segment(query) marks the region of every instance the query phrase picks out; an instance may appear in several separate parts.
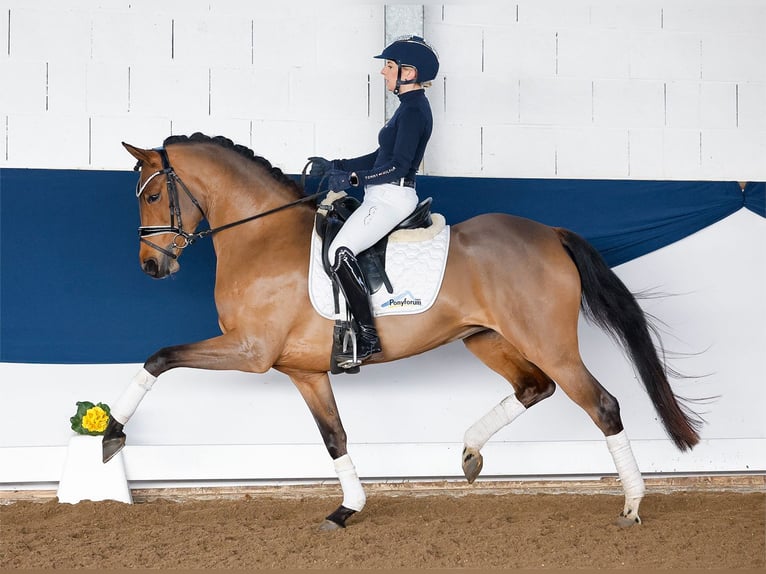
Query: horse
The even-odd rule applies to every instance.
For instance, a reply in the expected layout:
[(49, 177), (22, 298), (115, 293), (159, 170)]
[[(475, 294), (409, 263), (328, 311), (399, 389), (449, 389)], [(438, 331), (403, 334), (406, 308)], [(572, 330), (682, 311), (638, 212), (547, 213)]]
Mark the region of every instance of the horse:
[[(253, 151), (222, 136), (211, 137), (198, 133), (188, 136), (169, 136), (160, 148), (144, 149), (122, 142), (136, 162), (140, 225), (139, 259), (142, 270), (156, 280), (178, 272), (180, 254), (197, 240), (210, 235), (217, 259), (214, 296), (221, 334), (206, 340), (159, 349), (148, 358), (112, 408), (101, 446), (105, 463), (126, 445), (125, 425), (159, 376), (178, 367), (263, 373), (272, 368), (288, 376), (310, 409), (339, 479), (343, 501), (322, 523), (322, 529), (345, 528), (348, 518), (363, 509), (367, 498), (347, 448), (347, 437), (333, 393), (329, 374), (334, 323), (313, 310), (307, 286), (308, 260), (318, 202), (299, 183)], [(603, 434), (624, 490), (624, 504), (616, 522), (625, 527), (640, 523), (639, 506), (646, 490), (621, 419), (619, 403), (586, 368), (578, 348), (578, 318), (581, 313), (616, 339), (631, 360), (670, 438), (681, 451), (691, 449), (698, 441), (702, 420), (672, 391), (657, 332), (635, 297), (590, 244), (577, 233), (508, 214), (487, 212), (451, 226), (444, 278), (433, 306), (421, 313), (376, 318), (383, 350), (364, 364), (397, 361), (460, 339), (478, 359), (509, 382), (513, 392), (465, 431), (461, 465), (469, 484), (477, 478), (483, 466), (481, 449), (490, 437), (539, 402), (552, 395), (557, 386), (587, 413)], [(196, 231), (203, 218), (210, 228)]]

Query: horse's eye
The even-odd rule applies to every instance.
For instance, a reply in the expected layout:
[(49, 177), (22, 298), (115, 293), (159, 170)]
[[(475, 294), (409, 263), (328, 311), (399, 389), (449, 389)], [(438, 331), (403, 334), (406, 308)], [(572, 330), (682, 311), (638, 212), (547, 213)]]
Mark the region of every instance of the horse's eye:
[(156, 193), (158, 194), (149, 195), (147, 198), (147, 203), (151, 204), (154, 203), (159, 200), (161, 193)]

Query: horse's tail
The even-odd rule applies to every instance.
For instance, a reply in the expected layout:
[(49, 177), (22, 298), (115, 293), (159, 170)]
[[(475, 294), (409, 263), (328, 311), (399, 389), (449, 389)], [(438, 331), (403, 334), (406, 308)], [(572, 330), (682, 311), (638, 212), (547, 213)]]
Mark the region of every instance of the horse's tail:
[(680, 450), (690, 449), (699, 442), (699, 430), (703, 421), (687, 406), (680, 404), (669, 383), (665, 367), (660, 359), (651, 335), (653, 331), (659, 343), (659, 335), (634, 297), (617, 275), (611, 270), (597, 250), (582, 237), (566, 229), (556, 228), (560, 240), (577, 267), (581, 280), (582, 297), (581, 306), (585, 315), (615, 338), (624, 348), (633, 362), (667, 432)]

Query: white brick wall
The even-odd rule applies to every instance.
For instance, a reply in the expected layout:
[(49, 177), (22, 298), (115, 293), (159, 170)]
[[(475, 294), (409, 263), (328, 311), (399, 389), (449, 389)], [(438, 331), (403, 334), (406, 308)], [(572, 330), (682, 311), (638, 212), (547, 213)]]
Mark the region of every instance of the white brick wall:
[(682, 33), (673, 33), (662, 30), (651, 30), (633, 34), (631, 42), (630, 65), (630, 74), (632, 78), (645, 79), (677, 80), (684, 79), (699, 79), (701, 75), (700, 67), (701, 51), (701, 41), (697, 35)]
[[(476, 162), (474, 150), (451, 150), (449, 165), (438, 156), (447, 145), (428, 147), (426, 167), (432, 173), (503, 177), (520, 177), (763, 180), (766, 176), (766, 34), (766, 0), (667, 0), (614, 2), (557, 0), (520, 0), (491, 7), (468, 5), (426, 6), (426, 34), (440, 51), (443, 60), (459, 60), (443, 65), (443, 76), (431, 94), (437, 110), (436, 139), (446, 130), (468, 132), (473, 125), (481, 128), (480, 159)], [(465, 166), (455, 165), (465, 152)]]
[(766, 131), (766, 83), (745, 83), (738, 86), (737, 127), (756, 130), (761, 132)]
[[(441, 54), (441, 72), (429, 93), (437, 125), (423, 165), (425, 174), (503, 177), (765, 180), (766, 171), (766, 0), (518, 0), (509, 2), (425, 4), (425, 34)], [(299, 172), (307, 156), (347, 157), (373, 150), (385, 111), (379, 61), (371, 58), (381, 50), (384, 36), (384, 4), (280, 2), (271, 4), (216, 0), (67, 0), (0, 0), (0, 167), (56, 167), (123, 170), (130, 162), (119, 141), (155, 146), (169, 134), (197, 131), (225, 135), (252, 148), (289, 172)]]
[(600, 127), (628, 128), (635, 127), (662, 127), (664, 123), (664, 85), (661, 81), (643, 80), (612, 79), (593, 81), (593, 125)]
[(631, 35), (625, 33), (624, 29), (563, 29), (556, 34), (557, 57), (555, 63), (555, 71), (559, 77), (587, 78), (628, 78), (631, 71), (630, 63), (631, 49)]
[(483, 131), (484, 154), (482, 167), (486, 173), (513, 173), (514, 177), (529, 178), (542, 178), (555, 177), (556, 167), (557, 132), (555, 128), (543, 126), (497, 125), (489, 125)]
[(197, 0), (148, 1), (118, 0), (107, 2), (76, 0), (63, 4), (52, 0), (0, 0), (0, 167), (127, 169), (132, 162), (119, 143), (125, 141), (146, 147), (159, 145), (167, 135), (197, 131), (224, 135), (252, 148), (288, 172), (300, 171), (308, 155), (348, 155), (373, 151), (383, 118), (383, 86), (378, 76), (379, 62), (371, 58), (382, 49), (384, 5), (313, 5), (290, 3), (269, 6), (262, 3)]

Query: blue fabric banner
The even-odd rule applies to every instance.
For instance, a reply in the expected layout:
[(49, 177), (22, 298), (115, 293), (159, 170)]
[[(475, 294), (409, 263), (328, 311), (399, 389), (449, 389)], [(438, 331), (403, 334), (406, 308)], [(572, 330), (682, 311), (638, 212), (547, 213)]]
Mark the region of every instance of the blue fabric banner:
[(760, 182), (749, 182), (744, 189), (744, 197), (743, 206), (756, 213), (762, 217), (766, 218), (766, 183)]
[[(140, 271), (137, 255), (138, 212), (133, 191), (137, 177), (134, 172), (0, 169), (0, 361), (38, 363), (104, 363), (141, 362), (160, 347), (205, 339), (219, 334), (213, 297), (215, 258), (211, 241), (200, 241), (184, 253), (181, 271), (168, 280), (155, 281)], [(417, 184), (420, 198), (434, 197), (433, 209), (453, 224), (484, 212), (505, 212), (572, 229), (590, 240), (613, 266), (634, 259), (697, 231), (745, 207), (766, 218), (765, 183), (749, 184), (743, 192), (736, 182), (669, 182), (550, 180), (420, 177)]]
[(434, 210), (444, 213), (449, 222), (457, 222), (477, 214), (495, 211), (519, 215), (553, 226), (568, 228), (584, 236), (599, 250), (611, 266), (618, 265), (665, 246), (723, 219), (746, 205), (757, 207), (759, 200), (763, 216), (764, 184), (750, 184), (743, 192), (737, 182), (672, 182), (617, 180), (558, 180), (451, 178), (426, 177), (418, 180), (418, 191), (421, 198), (432, 195), (434, 199)]

